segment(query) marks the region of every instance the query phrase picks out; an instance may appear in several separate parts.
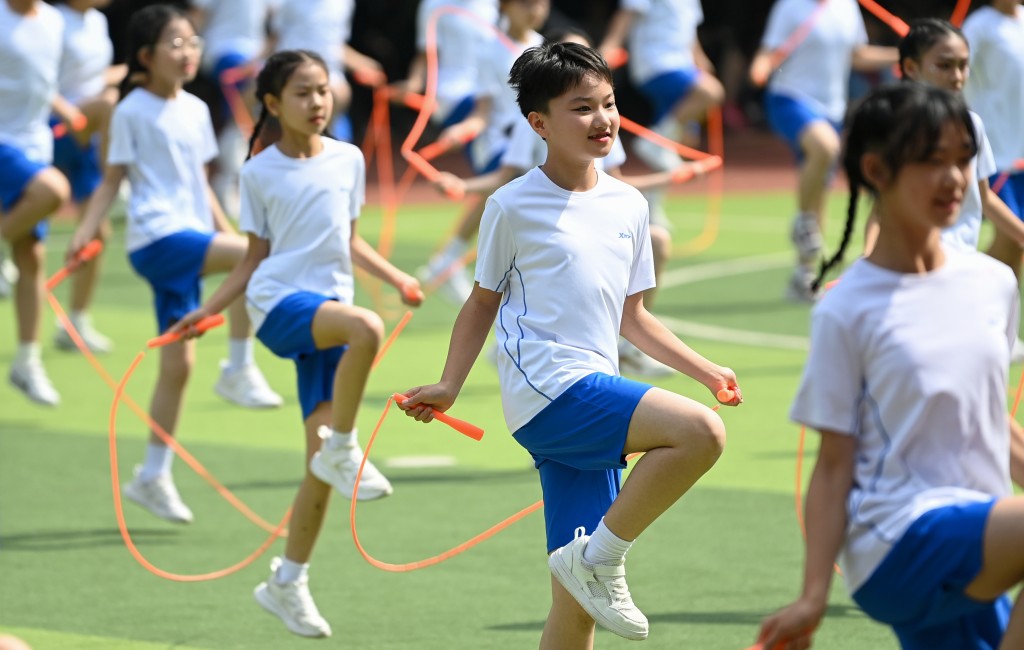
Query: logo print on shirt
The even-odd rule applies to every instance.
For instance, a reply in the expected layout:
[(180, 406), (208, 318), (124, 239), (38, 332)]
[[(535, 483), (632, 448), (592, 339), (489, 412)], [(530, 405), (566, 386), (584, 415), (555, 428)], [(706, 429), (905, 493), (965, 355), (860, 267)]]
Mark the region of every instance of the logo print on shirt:
[(619, 232), (618, 234), (618, 238), (621, 239), (632, 239), (632, 235), (630, 233), (624, 232)]

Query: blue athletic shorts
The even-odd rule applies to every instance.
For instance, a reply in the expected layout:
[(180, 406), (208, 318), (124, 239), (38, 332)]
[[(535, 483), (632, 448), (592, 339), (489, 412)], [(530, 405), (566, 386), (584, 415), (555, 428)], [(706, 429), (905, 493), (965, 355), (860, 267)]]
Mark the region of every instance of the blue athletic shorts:
[[(1000, 188), (997, 194), (1020, 219), (1024, 220), (1024, 171), (1010, 174)], [(995, 187), (1001, 175), (1002, 174), (998, 173), (989, 178), (990, 187)]]
[[(9, 211), (20, 199), (32, 180), (42, 171), (48, 168), (48, 165), (30, 160), (20, 149), (0, 142), (0, 208), (5, 212)], [(33, 236), (40, 241), (44, 240), (49, 229), (48, 221), (44, 219), (37, 223), (33, 230)]]
[(771, 129), (787, 143), (799, 161), (803, 159), (803, 155), (799, 140), (802, 133), (813, 122), (824, 121), (833, 126), (837, 133), (841, 132), (842, 124), (831, 120), (816, 108), (795, 98), (780, 94), (765, 92), (764, 101), (766, 117)]
[(650, 79), (639, 87), (640, 92), (651, 102), (653, 110), (653, 117), (652, 122), (656, 123), (671, 112), (677, 103), (688, 95), (700, 77), (701, 71), (695, 67), (691, 68), (672, 70), (660, 74)]
[(317, 350), (312, 333), (312, 321), (319, 307), (331, 298), (311, 292), (298, 292), (287, 297), (272, 309), (257, 332), (255, 336), (277, 356), (294, 360), (297, 373), (298, 395), (304, 421), (308, 418), (320, 403), (332, 401), (335, 373), (346, 346)]
[[(97, 139), (93, 138), (84, 148), (77, 142), (72, 134), (68, 133), (62, 137), (54, 140), (54, 166), (66, 176), (70, 184), (72, 199), (77, 203), (84, 203), (92, 194), (101, 182), (103, 174), (99, 159)], [(51, 117), (51, 126), (59, 121)]]
[(998, 647), (1009, 619), (1011, 604), (1006, 595), (992, 602), (979, 602), (964, 595), (963, 590), (981, 570), (985, 525), (995, 501), (979, 503), (945, 506), (927, 512), (915, 521), (867, 581), (853, 595), (853, 599), (869, 616), (892, 627), (904, 650), (994, 650)]
[(149, 282), (153, 291), (158, 333), (162, 333), (189, 312), (200, 306), (202, 285), (201, 274), (209, 246), (214, 237), (214, 233), (202, 233), (197, 231), (185, 230), (162, 238), (129, 254), (129, 261), (137, 273)]
[(622, 468), (626, 467), (623, 451), (632, 414), (643, 396), (652, 386), (618, 376), (594, 373), (579, 380), (513, 434), (516, 441), (530, 452), (540, 473), (549, 553), (573, 541), (575, 528), (582, 526), (591, 534), (618, 494)]

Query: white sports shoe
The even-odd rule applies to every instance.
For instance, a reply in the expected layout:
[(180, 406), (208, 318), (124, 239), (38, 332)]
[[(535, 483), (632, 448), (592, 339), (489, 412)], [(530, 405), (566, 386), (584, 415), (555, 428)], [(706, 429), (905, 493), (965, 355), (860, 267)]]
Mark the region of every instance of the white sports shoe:
[(1024, 362), (1024, 342), (1018, 337), (1014, 343), (1011, 354), (1011, 363), (1019, 363)]
[(823, 239), (818, 220), (811, 215), (798, 214), (791, 223), (790, 238), (798, 253), (798, 258), (802, 264), (811, 264), (816, 263), (821, 254), (823, 247)]
[[(643, 162), (656, 171), (670, 171), (682, 165), (684, 161), (674, 150), (667, 148), (658, 143), (643, 137), (638, 137), (633, 140), (632, 150)], [(655, 126), (652, 130), (670, 140), (678, 142), (682, 133), (678, 123), (674, 121), (663, 121), (663, 123)]]
[(647, 618), (633, 603), (625, 579), (624, 564), (611, 565), (599, 564), (590, 564), (584, 561), (583, 554), (589, 540), (582, 527), (576, 529), (576, 535), (573, 541), (553, 552), (549, 557), (548, 564), (553, 575), (599, 625), (624, 638), (643, 641), (648, 635), (649, 626)]
[(308, 589), (308, 577), (303, 577), (294, 582), (278, 583), (275, 578), (277, 568), (280, 563), (279, 557), (271, 561), (271, 576), (254, 589), (254, 598), (264, 609), (280, 618), (291, 632), (306, 637), (330, 637), (332, 632), (330, 625), (320, 614)]
[[(114, 345), (110, 339), (95, 329), (89, 316), (84, 314), (78, 318), (78, 322), (72, 323), (88, 349), (94, 353), (108, 353), (112, 351)], [(78, 349), (70, 335), (64, 327), (61, 321), (58, 321), (54, 337), (54, 342), (57, 348), (66, 351), (77, 351)]]
[[(310, 471), (320, 480), (331, 485), (346, 498), (351, 499), (358, 470), (363, 458), (363, 452), (358, 443), (336, 449), (330, 449), (328, 442), (333, 433), (329, 427), (323, 426), (318, 429), (318, 434), (323, 441), (320, 450), (315, 453), (310, 462)], [(393, 494), (393, 488), (389, 480), (367, 459), (360, 481), (357, 500), (362, 501), (381, 498)]]
[(60, 402), (60, 396), (49, 379), (40, 359), (36, 358), (21, 362), (16, 361), (12, 364), (9, 374), (9, 380), (11, 384), (25, 394), (28, 398), (37, 403), (48, 406), (57, 406)]
[(133, 480), (122, 485), (122, 493), (124, 497), (133, 501), (145, 508), (158, 517), (174, 523), (191, 523), (193, 519), (193, 512), (183, 502), (169, 473), (160, 475), (151, 481), (142, 481), (139, 475), (141, 467), (137, 466), (134, 471), (134, 476)]
[(620, 338), (618, 346), (620, 371), (626, 373), (648, 378), (665, 378), (677, 373), (672, 368), (646, 355), (627, 340)]
[(13, 291), (13, 287), (17, 281), (18, 277), (18, 272), (15, 266), (5, 255), (0, 248), (0, 299), (9, 297)]
[[(444, 282), (437, 286), (438, 293), (447, 301), (461, 307), (469, 297), (473, 288), (473, 282), (469, 279), (465, 267), (459, 266), (450, 270)], [(448, 265), (441, 265), (436, 260), (417, 270), (416, 274), (423, 286), (430, 287), (434, 286), (441, 274), (449, 271)]]
[(808, 270), (803, 267), (798, 266), (793, 272), (787, 285), (784, 296), (788, 300), (794, 302), (813, 303), (817, 301), (820, 296), (820, 292), (813, 291), (811, 286), (816, 276), (813, 271)]
[(227, 400), (244, 407), (257, 409), (262, 408), (273, 408), (280, 407), (284, 402), (283, 398), (272, 390), (259, 368), (254, 364), (249, 364), (238, 370), (230, 370), (226, 361), (221, 361), (221, 374), (214, 388), (216, 393)]

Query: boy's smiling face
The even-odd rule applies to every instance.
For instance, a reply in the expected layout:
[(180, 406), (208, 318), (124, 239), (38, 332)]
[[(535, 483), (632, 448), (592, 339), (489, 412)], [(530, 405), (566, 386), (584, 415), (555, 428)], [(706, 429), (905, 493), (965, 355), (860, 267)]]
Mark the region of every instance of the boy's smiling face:
[(607, 80), (588, 74), (581, 82), (550, 101), (546, 112), (535, 111), (529, 114), (529, 120), (535, 131), (548, 142), (548, 159), (556, 158), (581, 162), (607, 156), (618, 133), (620, 122), (614, 95), (614, 89)]

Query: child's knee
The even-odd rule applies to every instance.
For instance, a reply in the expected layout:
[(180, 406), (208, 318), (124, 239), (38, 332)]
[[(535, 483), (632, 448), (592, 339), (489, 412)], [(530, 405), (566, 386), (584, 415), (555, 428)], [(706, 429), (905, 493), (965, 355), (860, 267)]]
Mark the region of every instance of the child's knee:
[(70, 183), (64, 175), (54, 168), (48, 168), (34, 178), (29, 188), (32, 193), (40, 197), (40, 203), (45, 202), (46, 208), (45, 216), (71, 199)]
[(359, 347), (370, 347), (374, 349), (378, 349), (384, 337), (384, 325), (380, 316), (374, 312), (367, 310), (361, 310), (354, 320), (351, 328), (349, 345)]
[(687, 442), (687, 447), (693, 452), (698, 452), (712, 464), (720, 457), (724, 450), (726, 441), (726, 429), (723, 421), (717, 412), (710, 409), (704, 409), (692, 423), (692, 430)]

